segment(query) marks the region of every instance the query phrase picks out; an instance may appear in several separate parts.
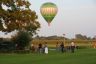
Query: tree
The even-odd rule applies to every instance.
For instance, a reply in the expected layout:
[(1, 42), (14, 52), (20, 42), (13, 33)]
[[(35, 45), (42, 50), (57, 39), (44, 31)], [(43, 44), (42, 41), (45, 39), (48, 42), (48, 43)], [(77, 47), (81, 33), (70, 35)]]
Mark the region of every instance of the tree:
[(28, 0), (0, 0), (0, 31), (9, 33), (10, 32), (15, 31), (13, 30), (17, 30), (18, 31), (16, 36), (13, 37), (13, 41), (18, 44), (21, 48), (21, 49), (25, 49), (23, 48), (28, 45), (30, 40), (30, 36), (29, 38), (30, 34), (31, 34), (32, 37), (38, 30), (39, 27), (40, 29), (40, 24), (37, 20), (38, 18), (35, 11), (33, 11), (30, 9), (30, 5), (31, 5)]
[(25, 0), (0, 0), (0, 31), (7, 32), (11, 32), (15, 30), (21, 31), (20, 30), (26, 31), (32, 35), (34, 35), (38, 29), (39, 27), (40, 29), (40, 25), (38, 21), (37, 20), (38, 17), (37, 16), (35, 11), (31, 11), (30, 7), (31, 3), (30, 5), (29, 1)]
[(75, 36), (76, 39), (87, 40), (90, 38), (85, 35), (77, 34)]
[(13, 36), (12, 40), (16, 45), (16, 49), (19, 50), (24, 50), (26, 46), (27, 46), (31, 43), (29, 43), (32, 39), (32, 38), (28, 32), (24, 31), (20, 31), (14, 36)]
[(92, 39), (92, 40), (96, 40), (96, 34)]

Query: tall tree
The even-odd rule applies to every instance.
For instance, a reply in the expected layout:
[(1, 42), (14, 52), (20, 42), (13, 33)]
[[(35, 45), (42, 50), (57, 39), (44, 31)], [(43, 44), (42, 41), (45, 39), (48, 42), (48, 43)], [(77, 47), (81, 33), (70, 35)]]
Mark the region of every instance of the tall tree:
[(28, 0), (0, 0), (0, 31), (9, 32), (16, 30), (19, 30), (17, 31), (22, 30), (23, 30), (28, 32), (32, 34), (32, 36), (35, 32), (36, 34), (36, 32), (40, 26), (39, 22), (37, 20), (38, 16), (37, 18), (36, 12), (31, 10), (30, 7), (31, 4), (30, 4)]

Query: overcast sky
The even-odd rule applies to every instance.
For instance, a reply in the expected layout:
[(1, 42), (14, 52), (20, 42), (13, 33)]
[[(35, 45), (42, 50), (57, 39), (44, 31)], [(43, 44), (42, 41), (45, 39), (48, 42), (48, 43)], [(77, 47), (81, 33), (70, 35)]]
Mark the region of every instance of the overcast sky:
[[(70, 37), (68, 38), (74, 37), (75, 34), (80, 34), (78, 33), (85, 35), (93, 37), (95, 34), (96, 36), (96, 0), (30, 0), (31, 4), (32, 4), (30, 8), (33, 10), (35, 10), (38, 16), (38, 19), (41, 24), (41, 27), (40, 32), (38, 32), (40, 36), (45, 36), (58, 35), (62, 36), (62, 34), (66, 34), (66, 37)], [(43, 18), (40, 13), (40, 6), (44, 3), (46, 2), (52, 2), (56, 4), (58, 8), (58, 12), (56, 16), (52, 22), (50, 28), (47, 24), (47, 23)]]
[[(85, 35), (93, 37), (95, 34), (96, 36), (96, 0), (29, 0), (31, 4), (31, 7), (30, 8), (35, 11), (36, 11), (36, 12), (38, 16), (38, 21), (40, 22), (41, 26), (40, 31), (37, 33), (41, 36), (50, 36), (55, 35), (62, 36), (62, 34), (67, 34), (64, 36), (71, 38), (75, 36), (75, 34), (80, 34), (78, 33)], [(40, 8), (43, 3), (45, 3), (46, 2), (52, 2), (56, 4), (58, 8), (58, 12), (56, 16), (52, 22), (51, 23), (50, 28), (47, 23), (41, 15), (40, 12)]]

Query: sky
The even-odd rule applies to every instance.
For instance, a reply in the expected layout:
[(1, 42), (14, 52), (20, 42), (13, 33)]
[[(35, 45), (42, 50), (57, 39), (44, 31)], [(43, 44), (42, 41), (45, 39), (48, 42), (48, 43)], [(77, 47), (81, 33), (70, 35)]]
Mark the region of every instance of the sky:
[[(38, 21), (40, 22), (41, 26), (39, 33), (38, 31), (39, 36), (53, 36), (51, 35), (63, 36), (64, 33), (65, 35), (65, 37), (72, 38), (76, 37), (75, 36), (75, 34), (79, 34), (86, 35), (90, 37), (92, 37), (96, 35), (96, 0), (29, 0), (31, 4), (30, 8), (34, 11), (36, 11), (36, 12), (38, 16)], [(57, 5), (58, 9), (58, 13), (57, 14), (51, 23), (50, 28), (47, 23), (44, 19), (40, 13), (40, 8), (43, 3), (47, 3), (45, 2), (51, 2)]]
[[(90, 37), (92, 37), (96, 35), (96, 0), (30, 0), (31, 4), (32, 4), (30, 8), (35, 11), (36, 11), (36, 12), (38, 16), (38, 21), (39, 21), (41, 25), (40, 32), (37, 33), (41, 36), (50, 36), (54, 35), (63, 36), (64, 33), (65, 35), (65, 36), (70, 38), (75, 37), (75, 34), (79, 34), (86, 35)], [(41, 15), (40, 12), (40, 8), (43, 3), (47, 3), (45, 2), (51, 2), (56, 4), (58, 8), (58, 12), (56, 16), (51, 23), (51, 24), (50, 28), (47, 24), (47, 23)]]

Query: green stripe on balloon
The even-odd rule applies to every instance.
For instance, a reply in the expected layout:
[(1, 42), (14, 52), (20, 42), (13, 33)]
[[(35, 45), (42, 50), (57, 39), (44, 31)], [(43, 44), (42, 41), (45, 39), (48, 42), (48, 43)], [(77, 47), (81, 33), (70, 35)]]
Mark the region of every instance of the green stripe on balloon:
[(48, 3), (44, 3), (42, 7), (46, 7), (44, 8), (49, 7), (58, 7), (56, 5), (50, 2), (46, 2)]
[(45, 14), (42, 16), (55, 16), (55, 14)]
[(45, 16), (44, 19), (48, 22), (52, 22), (52, 21), (54, 17), (55, 16)]

